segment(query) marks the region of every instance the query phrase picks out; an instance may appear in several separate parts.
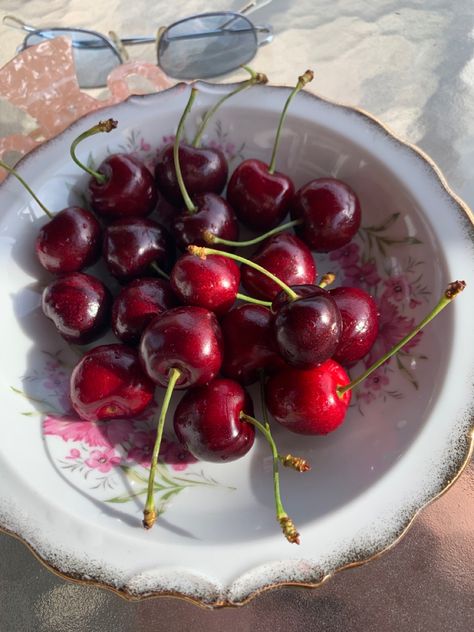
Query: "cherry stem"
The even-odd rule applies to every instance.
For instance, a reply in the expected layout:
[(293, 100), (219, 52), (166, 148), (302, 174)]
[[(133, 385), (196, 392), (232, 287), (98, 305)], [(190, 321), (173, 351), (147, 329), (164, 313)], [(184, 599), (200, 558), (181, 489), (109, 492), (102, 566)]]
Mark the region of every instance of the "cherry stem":
[(144, 512), (143, 526), (149, 530), (155, 523), (157, 516), (155, 505), (154, 492), (154, 484), (158, 458), (162, 437), (165, 419), (175, 385), (182, 373), (177, 368), (172, 368), (169, 374), (169, 379), (158, 420), (156, 438), (153, 450), (148, 482), (147, 497)]
[(223, 96), (213, 107), (208, 110), (204, 116), (200, 126), (192, 142), (192, 146), (196, 148), (200, 147), (202, 136), (209, 121), (221, 105), (228, 99), (242, 91), (256, 84), (266, 84), (268, 80), (267, 76), (262, 73), (256, 73), (254, 70), (247, 66), (240, 66), (250, 74), (250, 79), (243, 82), (233, 91)]
[(255, 298), (241, 293), (237, 293), (236, 298), (246, 302), (255, 304), (271, 308), (272, 303), (270, 301), (266, 301)]
[(51, 219), (54, 217), (50, 210), (46, 208), (29, 186), (24, 180), (17, 172), (17, 171), (4, 162), (5, 161), (0, 160), (0, 167), (2, 167), (17, 179), (29, 193), (37, 203), (47, 216)]
[(177, 130), (173, 150), (174, 165), (179, 188), (189, 214), (194, 214), (197, 210), (197, 208), (192, 201), (186, 189), (179, 161), (179, 146), (183, 131), (185, 122), (198, 92), (197, 88), (192, 88), (189, 99), (180, 119)]
[(284, 508), (282, 504), (279, 481), (279, 455), (269, 427), (264, 426), (261, 422), (242, 411), (240, 413), (240, 419), (253, 425), (262, 433), (269, 444), (272, 452), (273, 460), (273, 480), (276, 517), (282, 528), (285, 536), (289, 542), (299, 544), (299, 535)]
[(188, 252), (189, 252), (203, 259), (208, 255), (214, 254), (229, 258), (248, 266), (251, 267), (260, 272), (276, 283), (288, 296), (292, 300), (298, 299), (298, 295), (286, 284), (277, 277), (261, 266), (251, 261), (233, 253), (226, 252), (211, 248), (193, 245), (188, 246)]
[(244, 241), (238, 241), (227, 240), (218, 236), (207, 230), (203, 232), (203, 237), (206, 242), (210, 244), (221, 244), (234, 247), (245, 247), (254, 245), (270, 237), (295, 226), (302, 224), (304, 220), (292, 220), (273, 229), (255, 238)]
[(299, 77), (297, 84), (288, 97), (280, 117), (275, 139), (272, 154), (268, 171), (269, 174), (273, 174), (275, 171), (276, 156), (280, 140), (281, 132), (288, 108), (291, 102), (298, 92), (308, 83), (313, 79), (314, 75), (313, 71), (307, 70), (303, 75)]
[(319, 283), (319, 287), (324, 288), (330, 285), (335, 281), (336, 276), (333, 272), (328, 272), (323, 275)]
[(118, 123), (115, 119), (108, 119), (100, 122), (88, 130), (79, 135), (72, 143), (70, 149), (70, 154), (73, 160), (77, 165), (96, 179), (99, 184), (104, 184), (107, 180), (106, 176), (94, 170), (87, 166), (78, 159), (75, 153), (76, 148), (79, 143), (85, 139), (95, 134), (104, 132), (108, 133), (117, 127)]
[(160, 268), (156, 262), (152, 262), (150, 265), (150, 266), (155, 272), (167, 280), (171, 279), (170, 278), (170, 276), (164, 271)]
[(456, 281), (449, 284), (449, 285), (434, 308), (413, 330), (377, 361), (373, 364), (361, 375), (346, 386), (339, 386), (335, 389), (340, 398), (345, 393), (356, 387), (372, 373), (395, 354), (403, 347), (432, 320), (460, 293), (463, 291), (466, 285), (464, 281)]

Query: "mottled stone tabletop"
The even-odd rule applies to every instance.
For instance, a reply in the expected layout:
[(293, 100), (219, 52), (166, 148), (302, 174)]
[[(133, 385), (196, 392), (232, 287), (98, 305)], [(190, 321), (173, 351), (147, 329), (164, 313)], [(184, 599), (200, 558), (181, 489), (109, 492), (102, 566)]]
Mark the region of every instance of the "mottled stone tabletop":
[[(209, 612), (176, 598), (159, 598), (129, 604), (106, 590), (71, 583), (50, 573), (16, 539), (0, 534), (0, 631), (5, 632), (136, 632), (156, 630), (205, 632), (240, 629), (261, 632), (280, 630), (391, 632), (464, 632), (473, 629), (474, 615), (474, 468), (470, 466), (446, 494), (422, 511), (403, 540), (381, 557), (361, 567), (341, 572), (317, 589), (282, 588), (265, 593), (244, 607)], [(440, 166), (453, 190), (474, 208), (474, 3), (470, 0), (275, 0), (253, 16), (255, 21), (272, 23), (275, 34), (272, 44), (260, 50), (252, 66), (267, 73), (272, 83), (291, 85), (302, 70), (312, 68), (318, 73), (311, 90), (336, 101), (352, 104), (371, 112), (409, 142), (419, 145)], [(123, 36), (153, 33), (157, 27), (193, 13), (223, 9), (238, 10), (242, 5), (234, 0), (211, 1), (111, 0), (102, 3), (91, 0), (1, 0), (1, 14), (13, 14), (35, 25), (77, 26), (107, 33), (111, 29)], [(20, 32), (1, 26), (0, 66), (13, 57), (22, 37)], [(153, 61), (153, 47), (132, 49), (132, 58)]]

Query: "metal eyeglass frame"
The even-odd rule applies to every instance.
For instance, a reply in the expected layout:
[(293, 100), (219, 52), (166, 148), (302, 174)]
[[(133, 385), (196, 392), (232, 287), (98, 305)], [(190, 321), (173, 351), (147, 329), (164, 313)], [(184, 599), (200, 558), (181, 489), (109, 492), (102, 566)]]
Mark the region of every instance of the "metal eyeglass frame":
[[(73, 41), (72, 45), (77, 48), (110, 48), (116, 56), (120, 65), (128, 60), (128, 54), (125, 50), (125, 46), (156, 43), (157, 59), (159, 66), (159, 45), (161, 37), (166, 31), (182, 21), (180, 20), (166, 27), (159, 27), (156, 36), (139, 36), (127, 38), (118, 38), (114, 32), (109, 32), (109, 38), (101, 33), (88, 29), (65, 27), (58, 27), (38, 28), (27, 24), (17, 17), (10, 15), (5, 15), (2, 20), (5, 25), (25, 31), (29, 34), (33, 34), (49, 39), (55, 39), (45, 35), (43, 31), (60, 31), (73, 32), (93, 35), (96, 39), (103, 40), (103, 44), (92, 40)], [(246, 4), (239, 12), (229, 12), (225, 11), (193, 15), (183, 19), (197, 18), (207, 15), (229, 14), (230, 18), (221, 28), (226, 26), (232, 22), (232, 16), (246, 16), (269, 4), (273, 0), (254, 0)], [(271, 25), (252, 25), (257, 35), (257, 47), (271, 43), (273, 36)], [(221, 30), (216, 31), (182, 36), (172, 39), (189, 39), (206, 35), (214, 35), (218, 36)], [(21, 52), (27, 48), (27, 35), (22, 44), (18, 47), (17, 52)]]

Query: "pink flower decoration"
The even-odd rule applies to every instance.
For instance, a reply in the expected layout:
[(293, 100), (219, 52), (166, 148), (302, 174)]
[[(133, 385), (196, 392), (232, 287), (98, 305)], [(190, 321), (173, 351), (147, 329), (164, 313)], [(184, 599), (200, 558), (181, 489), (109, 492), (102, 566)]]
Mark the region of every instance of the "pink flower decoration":
[(127, 459), (131, 460), (144, 467), (149, 467), (151, 463), (151, 458), (156, 435), (156, 431), (142, 431), (134, 432), (131, 438), (131, 443), (133, 447), (127, 452)]
[[(379, 305), (379, 334), (374, 344), (365, 360), (365, 365), (368, 366), (378, 359), (396, 344), (414, 328), (415, 324), (415, 320), (402, 315), (397, 305), (389, 301), (386, 297), (382, 296)], [(419, 342), (423, 332), (421, 332), (402, 348), (406, 351), (416, 346)]]
[(114, 466), (120, 463), (120, 458), (112, 448), (108, 450), (101, 451), (99, 450), (95, 450), (91, 452), (89, 458), (85, 462), (86, 465), (93, 469), (98, 469), (100, 472), (105, 473), (109, 472)]
[(81, 454), (79, 450), (74, 448), (72, 450), (71, 448), (69, 455), (64, 458), (75, 460), (79, 458)]
[(341, 266), (344, 270), (347, 267), (356, 265), (358, 261), (359, 257), (359, 247), (356, 243), (352, 242), (345, 246), (334, 251), (330, 252), (329, 259), (332, 261), (337, 261)]
[(369, 404), (376, 399), (376, 397), (374, 393), (370, 391), (362, 391), (362, 390), (357, 393), (357, 398), (358, 400), (362, 400), (364, 403)]
[(50, 414), (46, 416), (43, 425), (43, 430), (45, 435), (52, 435), (61, 437), (65, 441), (83, 442), (92, 447), (110, 447), (114, 445), (119, 444), (127, 440), (133, 431), (133, 422), (130, 420), (115, 420), (104, 422), (92, 422), (86, 421), (70, 416), (57, 416)]
[(198, 461), (183, 445), (178, 442), (170, 441), (166, 441), (166, 444), (161, 446), (160, 455), (163, 462), (169, 464), (174, 471), (181, 471), (187, 469), (188, 465)]
[(382, 367), (373, 373), (364, 381), (364, 385), (367, 390), (380, 391), (384, 385), (385, 386), (389, 384), (389, 380)]
[(142, 138), (140, 140), (140, 150), (143, 151), (147, 152), (150, 151), (151, 147), (152, 146), (148, 143)]
[(344, 284), (347, 285), (352, 285), (358, 287), (362, 285), (365, 285), (369, 287), (374, 287), (382, 280), (378, 274), (376, 266), (373, 261), (369, 261), (361, 265), (352, 265), (344, 268), (345, 279)]
[(410, 299), (411, 291), (411, 286), (405, 277), (401, 276), (395, 276), (384, 280), (385, 289), (383, 293), (383, 298), (392, 299), (398, 302), (404, 302)]

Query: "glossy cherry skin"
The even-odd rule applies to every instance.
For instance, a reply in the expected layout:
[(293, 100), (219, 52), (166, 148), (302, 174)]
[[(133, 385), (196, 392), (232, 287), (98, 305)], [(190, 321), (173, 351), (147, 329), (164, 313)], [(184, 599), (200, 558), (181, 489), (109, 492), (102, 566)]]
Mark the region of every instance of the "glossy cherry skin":
[(341, 314), (342, 320), (342, 330), (338, 346), (332, 357), (341, 364), (349, 365), (363, 358), (371, 349), (378, 335), (378, 310), (377, 305), (373, 297), (363, 290), (355, 287), (340, 287), (329, 290), (329, 293), (336, 303)]
[(273, 326), (273, 316), (270, 310), (264, 306), (251, 304), (242, 304), (228, 312), (221, 320), (221, 325), (224, 343), (224, 360), (222, 366), (222, 374), (245, 385), (255, 382), (259, 379), (259, 373), (262, 369), (267, 373), (283, 368), (285, 364), (278, 352)]
[(185, 388), (189, 386), (206, 384), (212, 380), (220, 370), (223, 354), (222, 334), (217, 319), (213, 313), (201, 307), (188, 306), (171, 309), (156, 317), (147, 327), (143, 333), (139, 349), (142, 364), (147, 374), (154, 382), (164, 386), (168, 385), (170, 369), (175, 368), (182, 372), (175, 388)]
[(56, 279), (44, 289), (42, 297), (42, 308), (45, 315), (52, 320), (58, 331), (65, 340), (78, 344), (86, 344), (96, 339), (101, 335), (108, 325), (111, 302), (111, 296), (108, 290), (99, 279), (84, 273), (70, 273)]
[(302, 220), (302, 224), (294, 227), (298, 236), (313, 250), (317, 252), (328, 252), (339, 248), (349, 243), (358, 231), (361, 221), (361, 210), (358, 198), (352, 189), (342, 181), (332, 178), (322, 178), (311, 181), (298, 190), (294, 197), (291, 207), (291, 219), (296, 220)]
[[(172, 225), (172, 233), (179, 248), (184, 251), (187, 246), (193, 244), (201, 246), (209, 246), (203, 236), (204, 231), (208, 231), (219, 237), (234, 241), (238, 240), (239, 229), (237, 219), (231, 207), (223, 198), (213, 193), (204, 193), (194, 195), (193, 201), (198, 209), (193, 213), (189, 213), (186, 209), (177, 215)], [(221, 250), (230, 250), (227, 246), (217, 244), (212, 247)]]
[(271, 175), (268, 171), (268, 165), (259, 160), (249, 159), (239, 164), (230, 178), (227, 189), (227, 199), (241, 222), (250, 228), (259, 231), (269, 230), (277, 226), (285, 216), (295, 191), (292, 181), (282, 173), (276, 172)]
[(196, 458), (206, 461), (217, 462), (226, 462), (238, 459), (245, 455), (254, 444), (255, 430), (253, 425), (240, 419), (240, 412), (253, 413), (250, 397), (238, 383), (230, 379), (217, 378), (207, 385), (193, 388), (187, 391), (177, 406), (174, 416), (174, 429), (178, 438)]
[[(316, 266), (310, 250), (299, 238), (289, 233), (283, 232), (267, 239), (250, 259), (276, 276), (282, 281), (288, 285), (314, 284), (316, 279)], [(269, 278), (249, 266), (242, 266), (241, 278), (243, 287), (251, 296), (264, 300), (272, 300), (280, 291), (280, 287)]]
[(155, 221), (145, 218), (125, 218), (114, 222), (107, 227), (104, 232), (103, 256), (110, 273), (119, 280), (125, 282), (135, 277), (145, 274), (149, 269), (150, 264), (155, 261), (163, 269), (169, 269), (173, 259), (174, 251), (172, 241), (168, 232)]
[[(314, 285), (312, 292), (307, 291), (305, 296), (296, 300), (287, 300), (283, 305), (279, 294), (273, 302), (272, 309), (275, 313), (274, 328), (278, 349), (283, 358), (290, 366), (301, 369), (308, 369), (314, 367), (332, 357), (338, 345), (342, 328), (341, 316), (336, 304), (327, 291)], [(298, 286), (292, 287), (296, 292)], [(276, 310), (276, 305), (280, 305)], [(311, 286), (302, 286), (306, 288)]]
[[(228, 167), (226, 159), (222, 151), (216, 148), (202, 147), (197, 148), (180, 142), (179, 151), (179, 163), (187, 192), (192, 197), (198, 193), (213, 193), (220, 194), (224, 188), (228, 178)], [(160, 153), (155, 168), (155, 180), (159, 190), (167, 201), (178, 207), (182, 207), (184, 203), (177, 180), (173, 154), (174, 146), (171, 144), (164, 147)]]
[(170, 283), (163, 279), (144, 277), (132, 281), (122, 289), (113, 302), (112, 311), (112, 328), (116, 336), (122, 341), (129, 344), (135, 344), (139, 342), (142, 332), (153, 318), (165, 311), (178, 305), (177, 299), (171, 288)]
[(184, 254), (176, 262), (171, 272), (170, 279), (171, 287), (178, 298), (183, 304), (203, 307), (213, 312), (217, 315), (221, 315), (227, 312), (235, 302), (240, 283), (240, 270), (238, 266), (233, 260), (217, 255), (208, 255), (204, 260), (192, 254)]
[(157, 192), (153, 176), (144, 164), (137, 158), (129, 154), (115, 154), (108, 156), (100, 165), (96, 171), (106, 176), (107, 180), (103, 183), (98, 182), (96, 178), (92, 178), (89, 182), (89, 188), (91, 203), (94, 210), (103, 218), (110, 221), (121, 218), (142, 217), (152, 212), (157, 202)]
[(349, 384), (350, 380), (343, 367), (333, 360), (330, 359), (317, 367), (307, 370), (299, 370), (292, 368), (288, 368), (277, 373), (269, 378), (266, 388), (266, 404), (272, 416), (283, 426), (292, 432), (308, 435), (323, 435), (333, 431), (344, 421), (347, 410), (351, 400), (351, 391), (347, 391), (340, 398), (336, 391), (337, 387)]
[(117, 344), (110, 344), (96, 347), (85, 354), (73, 370), (70, 382), (70, 394), (73, 407), (82, 419), (93, 421), (131, 417), (139, 414), (152, 402), (155, 385), (145, 374), (140, 364), (136, 350), (125, 345)]
[(36, 253), (41, 264), (46, 270), (55, 274), (61, 274), (80, 271), (84, 268), (93, 264), (99, 257), (101, 248), (101, 227), (94, 215), (89, 211), (80, 207), (68, 207), (59, 212), (46, 224), (40, 229), (36, 241)]

